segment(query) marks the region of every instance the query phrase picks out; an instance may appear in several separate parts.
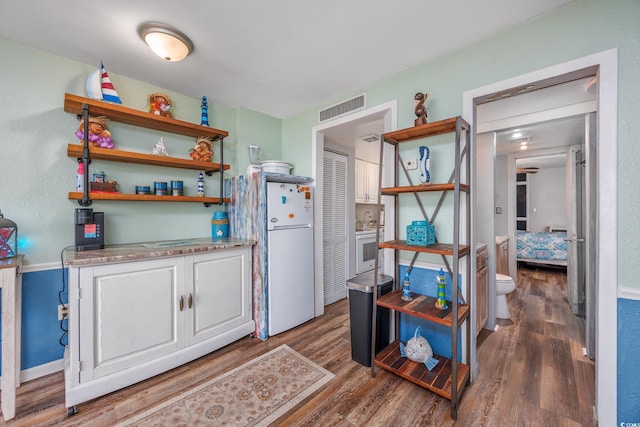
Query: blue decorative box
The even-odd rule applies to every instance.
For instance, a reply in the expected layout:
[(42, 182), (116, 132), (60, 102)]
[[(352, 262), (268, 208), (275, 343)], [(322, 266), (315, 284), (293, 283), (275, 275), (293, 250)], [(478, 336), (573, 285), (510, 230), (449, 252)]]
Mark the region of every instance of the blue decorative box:
[(424, 246), (430, 245), (435, 243), (435, 227), (427, 221), (413, 221), (411, 225), (406, 226), (406, 241), (407, 245)]

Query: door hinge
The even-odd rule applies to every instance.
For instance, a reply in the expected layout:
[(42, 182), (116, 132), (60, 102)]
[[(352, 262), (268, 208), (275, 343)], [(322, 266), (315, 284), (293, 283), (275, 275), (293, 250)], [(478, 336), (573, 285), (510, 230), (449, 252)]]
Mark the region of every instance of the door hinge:
[(79, 361), (79, 370), (80, 372), (83, 371), (83, 361)]

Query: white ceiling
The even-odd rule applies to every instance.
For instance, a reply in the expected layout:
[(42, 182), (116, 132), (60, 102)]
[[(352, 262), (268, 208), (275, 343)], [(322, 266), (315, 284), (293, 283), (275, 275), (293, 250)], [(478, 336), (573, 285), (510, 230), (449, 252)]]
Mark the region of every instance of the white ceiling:
[[(379, 80), (533, 19), (569, 3), (574, 0), (456, 0), (403, 0), (385, 1), (353, 0), (275, 0), (213, 1), (113, 0), (106, 2), (79, 0), (50, 1), (42, 0), (22, 0), (0, 2), (0, 36), (83, 63), (99, 65), (102, 60), (108, 72), (144, 81), (163, 88), (195, 97), (207, 95), (210, 101), (231, 108), (241, 106), (282, 119), (309, 109), (336, 102)], [(195, 44), (195, 52), (180, 63), (166, 62), (157, 57), (146, 47), (137, 34), (137, 26), (150, 21), (166, 23), (187, 34)], [(119, 93), (125, 103), (127, 94)]]

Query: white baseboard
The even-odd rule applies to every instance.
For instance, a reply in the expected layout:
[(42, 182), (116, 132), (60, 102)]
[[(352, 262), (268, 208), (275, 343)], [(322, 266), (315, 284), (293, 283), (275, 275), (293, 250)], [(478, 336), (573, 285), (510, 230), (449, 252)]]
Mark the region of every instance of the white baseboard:
[(621, 298), (633, 300), (640, 300), (640, 288), (619, 287), (618, 290), (618, 298)]
[(21, 371), (20, 376), (20, 382), (23, 383), (32, 380), (54, 373), (59, 372), (64, 370), (64, 359), (61, 359), (54, 361), (28, 369)]
[(29, 264), (23, 264), (22, 271), (24, 273), (53, 270), (62, 268), (61, 262), (49, 262), (51, 263)]

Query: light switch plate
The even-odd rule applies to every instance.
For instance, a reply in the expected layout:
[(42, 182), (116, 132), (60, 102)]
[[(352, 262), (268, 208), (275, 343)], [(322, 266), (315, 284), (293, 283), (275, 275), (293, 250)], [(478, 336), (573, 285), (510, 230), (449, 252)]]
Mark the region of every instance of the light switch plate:
[(410, 170), (411, 170), (417, 169), (417, 159), (410, 159), (406, 160), (403, 160), (403, 162), (405, 169)]

